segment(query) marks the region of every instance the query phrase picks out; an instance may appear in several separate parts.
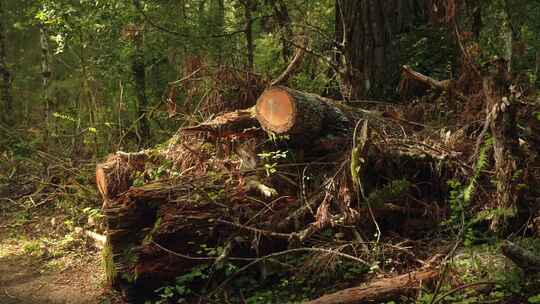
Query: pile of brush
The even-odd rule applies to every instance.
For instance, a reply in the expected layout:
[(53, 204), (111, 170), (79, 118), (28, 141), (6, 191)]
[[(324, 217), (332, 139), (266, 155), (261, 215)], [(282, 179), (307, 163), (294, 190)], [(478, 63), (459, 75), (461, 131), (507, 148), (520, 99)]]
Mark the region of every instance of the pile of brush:
[[(514, 145), (515, 134), (511, 134), (512, 107), (502, 90), (505, 86), (492, 81), (503, 81), (494, 77), (485, 81), (484, 90), (487, 94), (485, 122), (458, 126), (441, 125), (441, 118), (431, 125), (424, 112), (421, 119), (412, 119), (418, 112), (418, 105), (377, 105), (363, 108), (281, 86), (273, 86), (264, 91), (254, 106), (221, 114), (199, 125), (183, 128), (165, 145), (134, 153), (117, 152), (97, 167), (97, 184), (104, 201), (103, 208), (107, 224), (107, 244), (104, 251), (108, 281), (123, 292), (127, 298), (138, 299), (197, 266), (210, 264), (218, 274), (209, 295), (218, 290), (242, 271), (258, 267), (267, 260), (298, 253), (330, 255), (368, 265), (373, 263), (372, 246), (379, 248), (384, 238), (421, 239), (432, 234), (440, 223), (449, 217), (447, 180), (472, 180), (471, 185), (487, 174), (502, 182), (475, 196), (490, 200), (484, 207), (514, 208), (517, 197), (526, 197), (521, 185), (534, 174), (515, 175), (524, 163)], [(318, 299), (313, 303), (345, 303), (376, 299), (406, 292), (435, 277), (437, 273), (427, 262), (423, 269), (369, 286)], [(485, 166), (476, 166), (479, 156), (489, 150), (486, 134), (492, 137), (495, 171), (485, 173)], [(453, 104), (465, 104), (466, 97), (450, 85), (437, 87), (441, 82), (420, 79), (447, 96), (449, 89), (460, 100)], [(413, 263), (428, 257), (425, 253), (402, 249), (406, 253), (400, 261)], [(334, 236), (331, 241), (321, 242), (320, 234), (330, 228)], [(228, 262), (236, 265), (236, 272), (226, 274), (223, 266)], [(494, 229), (505, 219), (496, 218), (492, 222)], [(431, 103), (423, 108), (436, 112)], [(501, 155), (512, 156), (501, 160)]]

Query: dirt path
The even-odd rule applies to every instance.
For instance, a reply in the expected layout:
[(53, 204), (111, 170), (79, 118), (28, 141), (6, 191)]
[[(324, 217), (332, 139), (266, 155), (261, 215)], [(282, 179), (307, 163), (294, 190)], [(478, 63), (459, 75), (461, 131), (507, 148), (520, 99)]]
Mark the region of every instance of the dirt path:
[[(96, 250), (86, 246), (83, 241), (71, 239), (67, 237), (52, 236), (36, 226), (13, 229), (0, 229), (0, 304), (63, 304), (118, 303), (104, 294), (103, 279), (100, 253)], [(72, 246), (61, 251), (57, 249), (63, 246)]]
[[(0, 303), (7, 304), (19, 304), (42, 303), (46, 304), (75, 303), (108, 303), (102, 296), (101, 278), (96, 263), (98, 257), (88, 256), (78, 265), (69, 266), (65, 269), (59, 270), (43, 270), (47, 261), (43, 259), (38, 260), (22, 255), (13, 254), (9, 255), (0, 255)], [(2, 241), (2, 253), (9, 252), (16, 253), (17, 245), (9, 245)]]

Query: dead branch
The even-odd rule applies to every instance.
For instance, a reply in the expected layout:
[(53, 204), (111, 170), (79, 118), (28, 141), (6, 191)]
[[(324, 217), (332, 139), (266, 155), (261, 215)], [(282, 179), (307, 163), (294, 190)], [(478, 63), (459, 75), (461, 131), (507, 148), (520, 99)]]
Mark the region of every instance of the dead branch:
[(298, 69), (306, 52), (304, 47), (297, 47), (297, 50), (295, 55), (283, 73), (271, 82), (270, 86), (274, 86), (284, 84)]
[(379, 301), (396, 297), (407, 293), (411, 291), (419, 289), (423, 283), (428, 283), (437, 277), (439, 272), (435, 270), (420, 270), (390, 278), (387, 278), (373, 282), (365, 286), (346, 289), (335, 293), (326, 295), (314, 300), (303, 303), (306, 304), (342, 304), (365, 303), (368, 301)]
[(418, 72), (413, 70), (409, 65), (403, 65), (402, 68), (402, 75), (403, 79), (411, 79), (424, 84), (430, 88), (434, 90), (443, 91), (447, 92), (452, 90), (452, 94), (455, 94), (459, 99), (467, 101), (468, 99), (463, 93), (456, 90), (453, 85), (453, 80), (444, 80), (440, 81)]

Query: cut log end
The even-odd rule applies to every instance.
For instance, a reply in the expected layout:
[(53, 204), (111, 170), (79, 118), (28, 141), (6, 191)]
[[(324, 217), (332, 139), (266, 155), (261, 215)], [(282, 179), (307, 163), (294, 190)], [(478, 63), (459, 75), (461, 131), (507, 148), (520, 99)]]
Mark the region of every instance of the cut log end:
[(285, 90), (279, 87), (274, 87), (265, 91), (260, 97), (257, 102), (256, 107), (257, 118), (266, 130), (279, 134), (287, 133), (294, 125), (297, 113), (294, 98)]

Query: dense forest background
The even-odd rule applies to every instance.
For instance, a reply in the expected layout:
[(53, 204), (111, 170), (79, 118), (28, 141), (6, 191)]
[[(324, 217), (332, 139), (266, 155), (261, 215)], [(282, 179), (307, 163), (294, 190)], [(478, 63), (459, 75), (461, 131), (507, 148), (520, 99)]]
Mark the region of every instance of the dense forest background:
[[(540, 89), (540, 1), (522, 0), (220, 0), (38, 0), (0, 0), (0, 217), (6, 220), (0, 226), (10, 238), (21, 233), (20, 227), (31, 227), (38, 217), (47, 218), (46, 227), (53, 226), (57, 241), (24, 241), (23, 250), (28, 255), (49, 256), (51, 251), (66, 253), (74, 250), (79, 225), (103, 231), (100, 195), (96, 189), (95, 166), (111, 153), (164, 147), (180, 128), (196, 125), (222, 113), (252, 107), (266, 87), (277, 84), (326, 97), (356, 108), (384, 106), (408, 107), (406, 111), (384, 109), (384, 116), (408, 122), (416, 121), (419, 128), (430, 126), (453, 134), (465, 129), (469, 149), (460, 161), (471, 170), (461, 181), (449, 180), (445, 195), (448, 209), (437, 236), (457, 234), (468, 245), (493, 241), (492, 245), (507, 237), (533, 237), (525, 242), (534, 243), (540, 230), (540, 217), (533, 178), (537, 170)], [(486, 80), (495, 67), (504, 69), (505, 93), (493, 89), (493, 96), (507, 94), (515, 98), (516, 116), (510, 119), (512, 125), (497, 134), (496, 126), (491, 126), (495, 143), (494, 157), (486, 156), (489, 139), (483, 141), (493, 117), (484, 108), (490, 94)], [(485, 292), (493, 299), (540, 303), (540, 298), (527, 275), (503, 278), (507, 285)], [(262, 289), (247, 303), (279, 303), (274, 292)], [(499, 170), (501, 155), (511, 157), (522, 152), (521, 160), (505, 174)], [(470, 204), (498, 206), (499, 213), (487, 214), (471, 207), (478, 216), (465, 216)], [(523, 207), (510, 217), (503, 209), (517, 204), (517, 192), (527, 186)], [(443, 302), (436, 294), (445, 288), (454, 294), (452, 287), (439, 283), (433, 296), (417, 297), (426, 303)], [(162, 304), (184, 295), (171, 289), (159, 289)], [(461, 220), (468, 223), (459, 233), (447, 231)], [(317, 288), (302, 290), (303, 299), (318, 295)], [(484, 262), (465, 262), (487, 273)], [(519, 153), (507, 147), (512, 146), (528, 147)], [(481, 202), (478, 198), (496, 198), (494, 203)], [(497, 141), (502, 138), (507, 140), (499, 152)], [(155, 180), (169, 173), (157, 170)], [(507, 181), (509, 186), (504, 189), (498, 184)], [(467, 303), (468, 296), (455, 299)], [(524, 175), (527, 182), (515, 182)]]
[(393, 102), (399, 100), (397, 90), (401, 66), (406, 65), (439, 79), (448, 79), (460, 74), (462, 48), (467, 47), (470, 59), (481, 63), (495, 56), (508, 59), (521, 82), (534, 86), (539, 72), (538, 2), (534, 1), (466, 1), (458, 5), (450, 1), (391, 1), (387, 2), (325, 1), (248, 1), (203, 0), (197, 1), (2, 1), (0, 64), (2, 77), (2, 116), (4, 132), (23, 132), (14, 136), (3, 136), (8, 151), (21, 157), (35, 149), (58, 153), (75, 161), (96, 159), (118, 149), (132, 149), (162, 142), (190, 119), (205, 119), (205, 107), (219, 107), (234, 102), (255, 102), (250, 88), (254, 81), (268, 81), (278, 76), (287, 66), (299, 48), (307, 52), (297, 74), (288, 81), (291, 87), (341, 99), (371, 98)]

